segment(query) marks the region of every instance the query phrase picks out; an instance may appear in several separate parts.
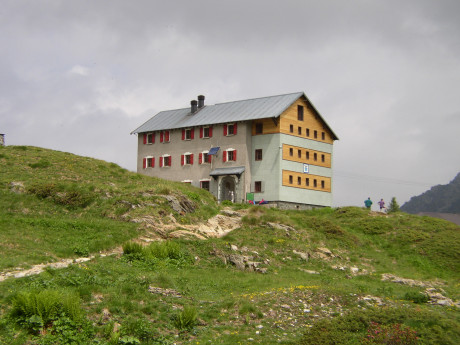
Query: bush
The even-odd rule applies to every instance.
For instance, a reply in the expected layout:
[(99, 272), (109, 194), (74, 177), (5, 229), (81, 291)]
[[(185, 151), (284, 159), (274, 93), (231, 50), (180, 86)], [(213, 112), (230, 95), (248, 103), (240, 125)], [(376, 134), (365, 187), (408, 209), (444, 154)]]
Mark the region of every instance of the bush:
[(30, 167), (34, 169), (39, 168), (46, 168), (52, 165), (51, 164), (49, 161), (43, 160), (43, 159), (36, 163), (30, 164), (29, 165)]
[(412, 292), (408, 292), (404, 295), (404, 299), (416, 303), (420, 304), (422, 303), (426, 303), (430, 300), (429, 299), (428, 295), (425, 294), (420, 292), (414, 292), (410, 291)]
[(400, 324), (388, 325), (381, 325), (377, 323), (372, 322), (368, 330), (365, 338), (363, 339), (362, 344), (370, 344), (409, 345), (416, 344), (418, 343), (417, 339), (416, 332), (409, 327)]
[(143, 250), (143, 246), (141, 244), (134, 242), (128, 242), (124, 244), (123, 245), (123, 254), (127, 255), (132, 254), (142, 254)]
[(42, 329), (50, 326), (52, 322), (62, 316), (66, 316), (73, 321), (78, 321), (81, 317), (80, 300), (78, 294), (65, 290), (56, 290), (51, 289), (39, 291), (21, 291), (12, 299), (12, 308), (10, 314), (14, 320), (29, 330), (35, 333)]
[(183, 329), (190, 330), (196, 325), (197, 321), (197, 312), (195, 308), (191, 306), (185, 306), (184, 309), (173, 317), (175, 327), (181, 330)]

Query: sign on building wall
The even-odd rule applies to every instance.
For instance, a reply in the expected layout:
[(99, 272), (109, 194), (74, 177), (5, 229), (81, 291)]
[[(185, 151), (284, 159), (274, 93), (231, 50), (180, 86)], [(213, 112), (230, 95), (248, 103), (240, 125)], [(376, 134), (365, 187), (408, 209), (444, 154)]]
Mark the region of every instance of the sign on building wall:
[(309, 172), (309, 165), (307, 164), (303, 164), (303, 172), (308, 174)]

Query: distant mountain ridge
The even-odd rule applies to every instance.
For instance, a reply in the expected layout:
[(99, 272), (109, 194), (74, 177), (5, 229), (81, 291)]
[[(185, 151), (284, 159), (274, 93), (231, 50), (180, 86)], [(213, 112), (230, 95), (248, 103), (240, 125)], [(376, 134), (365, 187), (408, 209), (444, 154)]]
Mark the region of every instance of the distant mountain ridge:
[(408, 213), (416, 214), (424, 212), (430, 212), (447, 213), (460, 214), (460, 172), (448, 185), (438, 185), (433, 187), (429, 190), (418, 196), (413, 197), (401, 207), (401, 210)]

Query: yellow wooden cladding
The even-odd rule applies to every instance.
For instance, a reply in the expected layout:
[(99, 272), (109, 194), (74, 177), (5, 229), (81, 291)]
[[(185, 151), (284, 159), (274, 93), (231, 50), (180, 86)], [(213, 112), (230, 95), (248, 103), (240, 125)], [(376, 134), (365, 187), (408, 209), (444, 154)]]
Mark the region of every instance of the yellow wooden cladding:
[[(267, 118), (266, 119), (262, 119), (255, 121), (253, 121), (252, 126), (252, 135), (257, 135), (256, 130), (256, 124), (262, 124), (263, 128), (263, 130), (262, 134), (269, 134), (280, 133), (279, 120), (279, 118), (275, 119)], [(275, 120), (277, 124), (276, 126), (275, 124)]]
[[(291, 145), (283, 144), (283, 150), (282, 148), (283, 156), (283, 160), (287, 160), (302, 163), (329, 168), (331, 168), (331, 154), (329, 153), (313, 150), (308, 149)], [(299, 155), (299, 150), (300, 152), (300, 158)], [(316, 155), (316, 161), (315, 158), (315, 153)]]
[[(279, 127), (281, 133), (287, 134), (295, 136), (328, 143), (333, 145), (332, 133), (327, 128), (326, 124), (322, 121), (320, 117), (316, 115), (314, 111), (308, 103), (305, 98), (301, 97), (288, 108), (280, 117)], [(298, 121), (298, 106), (303, 106), (303, 121)], [(301, 130), (301, 134), (299, 134), (299, 127)], [(307, 128), (309, 131), (309, 135), (307, 135)], [(315, 136), (315, 130), (316, 132), (316, 139)], [(292, 125), (292, 131), (290, 130)], [(323, 137), (323, 132), (324, 134), (324, 140)]]
[[(282, 185), (285, 186), (304, 189), (315, 190), (325, 192), (331, 192), (331, 178), (317, 175), (308, 174), (286, 170), (282, 170)], [(316, 188), (315, 185), (315, 180), (316, 182)]]

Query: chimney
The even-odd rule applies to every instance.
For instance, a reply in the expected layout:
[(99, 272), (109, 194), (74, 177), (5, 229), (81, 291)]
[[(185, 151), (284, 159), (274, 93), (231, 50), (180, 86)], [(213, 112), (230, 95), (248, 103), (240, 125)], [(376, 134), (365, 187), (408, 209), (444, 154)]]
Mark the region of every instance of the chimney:
[(205, 97), (204, 95), (199, 95), (198, 98), (198, 108), (202, 108), (204, 107), (204, 103)]
[(197, 102), (196, 100), (192, 100), (191, 103), (191, 112), (192, 114), (196, 112), (197, 110)]

